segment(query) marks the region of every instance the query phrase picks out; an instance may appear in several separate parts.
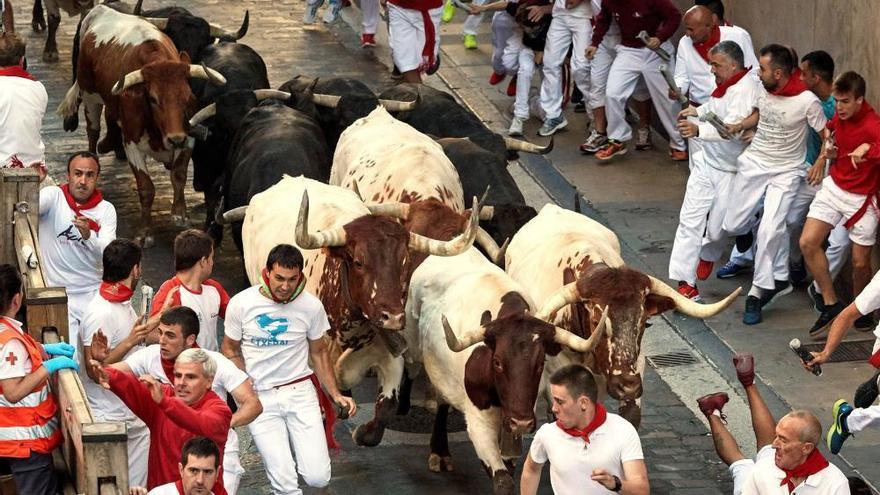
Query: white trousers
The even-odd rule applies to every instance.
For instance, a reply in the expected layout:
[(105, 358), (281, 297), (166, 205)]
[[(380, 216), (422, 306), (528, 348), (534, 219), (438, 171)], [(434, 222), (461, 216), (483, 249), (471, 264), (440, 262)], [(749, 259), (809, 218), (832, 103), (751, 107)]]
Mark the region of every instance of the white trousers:
[[(476, 15), (468, 15), (465, 20), (463, 24), (462, 31), (463, 35), (477, 35), (479, 26), (483, 19), (485, 14), (481, 13)], [(481, 5), (485, 4), (487, 0), (473, 0), (473, 5)]]
[(239, 443), (237, 433), (232, 429), (230, 429), (224, 451), (223, 464), (223, 481), (224, 487), (228, 495), (236, 495), (238, 486), (245, 471), (240, 463), (239, 448)]
[(97, 290), (80, 293), (67, 293), (68, 323), (69, 343), (76, 348), (76, 355), (73, 359), (78, 359), (82, 351), (82, 345), (80, 341), (80, 330), (81, 322), (84, 317), (89, 304), (98, 291)]
[(775, 289), (774, 268), (778, 254), (783, 244), (790, 242), (786, 221), (804, 171), (797, 168), (789, 169), (767, 168), (754, 161), (748, 154), (744, 152), (737, 161), (739, 167), (732, 190), (738, 195), (730, 203), (722, 227), (733, 236), (746, 233), (752, 224), (753, 218), (761, 206), (761, 198), (763, 197), (763, 212), (755, 238), (756, 247), (753, 286), (767, 290)]
[[(677, 112), (675, 108), (678, 104), (668, 98), (668, 86), (658, 68), (663, 60), (648, 48), (632, 48), (619, 45), (609, 73), (606, 91), (606, 111), (608, 122), (608, 138), (622, 142), (631, 140), (632, 131), (625, 118), (625, 106), (629, 97), (633, 94), (640, 76), (644, 79), (651, 97), (657, 115), (670, 138), (670, 146), (677, 150), (686, 150), (686, 145), (677, 128)], [(670, 42), (665, 42), (660, 46), (669, 53), (674, 55), (674, 50)], [(670, 61), (670, 71), (675, 69)]]
[(315, 487), (324, 487), (330, 482), (331, 468), (320, 408), (314, 386), (309, 380), (257, 393), (263, 406), (263, 411), (248, 427), (261, 456), (274, 494), (279, 495), (301, 495), (302, 491), (298, 485), (297, 473), (302, 476), (307, 485)]
[(565, 15), (553, 17), (547, 34), (543, 62), (543, 73), (544, 77), (541, 87), (541, 105), (548, 118), (556, 118), (562, 116), (563, 86), (561, 78), (562, 66), (569, 49), (573, 45), (570, 65), (572, 79), (584, 95), (589, 94), (590, 78), (590, 62), (586, 59), (585, 52), (592, 35), (592, 26), (587, 19)]
[[(425, 25), (422, 15), (419, 11), (403, 8), (388, 2), (389, 32), (389, 42), (394, 63), (401, 73), (419, 69), (423, 64), (422, 52), (425, 45)], [(439, 53), (440, 39), (441, 38), (439, 25), (443, 6), (427, 11), (434, 27), (435, 37), (434, 53), (435, 59)]]
[(880, 405), (873, 405), (867, 408), (857, 408), (853, 410), (847, 418), (847, 427), (851, 433), (855, 433), (859, 432), (867, 428), (880, 426)]
[[(617, 47), (620, 42), (620, 35), (612, 36), (606, 35), (597, 50), (590, 64), (590, 90), (588, 96), (588, 102), (591, 109), (603, 107), (606, 105), (605, 98), (608, 78), (611, 66), (617, 53)], [(639, 78), (633, 96), (635, 100), (644, 102), (650, 99), (650, 94), (642, 78)]]
[(362, 13), (362, 34), (376, 34), (380, 16), (379, 0), (360, 0), (360, 6)]
[[(732, 187), (736, 173), (723, 171), (713, 167), (705, 162), (704, 156), (701, 152), (694, 155), (695, 163), (686, 186), (686, 191), (680, 212), (680, 219), (670, 257), (669, 268), (669, 279), (677, 281), (684, 281), (693, 286), (696, 282), (696, 269), (703, 250), (712, 253), (720, 253), (726, 244), (727, 238), (722, 229), (726, 209), (733, 192)], [(711, 261), (715, 259), (704, 258)]]
[(491, 22), (492, 40), (493, 49), (492, 62), (493, 71), (498, 74), (506, 74), (507, 72), (503, 62), (503, 57), (508, 41), (514, 34), (514, 28), (516, 24), (514, 18), (505, 11), (499, 11), (494, 14)]
[(517, 75), (516, 96), (514, 106), (514, 115), (520, 118), (529, 119), (529, 93), (531, 86), (531, 82), (535, 67), (534, 59), (535, 55), (533, 50), (524, 46), (520, 36), (514, 35), (509, 40), (505, 48), (503, 60), (504, 66), (508, 73), (514, 73)]

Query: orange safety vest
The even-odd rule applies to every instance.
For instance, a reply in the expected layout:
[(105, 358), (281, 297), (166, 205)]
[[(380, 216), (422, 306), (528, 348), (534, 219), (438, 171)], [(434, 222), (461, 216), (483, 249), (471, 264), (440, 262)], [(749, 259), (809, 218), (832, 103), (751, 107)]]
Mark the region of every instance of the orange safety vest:
[[(34, 452), (46, 454), (51, 453), (60, 443), (62, 439), (56, 414), (57, 408), (55, 400), (49, 389), (48, 380), (44, 380), (40, 386), (16, 403), (12, 403), (5, 399), (0, 386), (0, 457), (27, 458)], [(7, 318), (0, 317), (0, 347), (13, 340), (18, 340), (24, 345), (32, 364), (32, 371), (39, 368), (43, 361), (43, 347), (27, 334), (22, 332)], [(15, 356), (0, 356), (3, 359), (15, 359)]]

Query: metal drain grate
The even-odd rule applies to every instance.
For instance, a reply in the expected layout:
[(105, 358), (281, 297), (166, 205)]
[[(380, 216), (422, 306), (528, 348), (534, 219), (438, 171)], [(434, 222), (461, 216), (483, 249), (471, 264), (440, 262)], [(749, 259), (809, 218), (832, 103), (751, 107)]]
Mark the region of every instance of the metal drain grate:
[[(830, 357), (828, 362), (838, 362), (865, 361), (872, 355), (872, 351), (875, 340), (870, 340), (848, 341), (842, 342)], [(802, 348), (811, 352), (820, 352), (824, 347), (825, 343), (817, 343), (815, 344), (803, 344)]]
[(655, 369), (660, 368), (672, 367), (693, 364), (697, 364), (699, 361), (695, 355), (690, 351), (683, 350), (681, 351), (675, 351), (646, 357), (649, 364)]

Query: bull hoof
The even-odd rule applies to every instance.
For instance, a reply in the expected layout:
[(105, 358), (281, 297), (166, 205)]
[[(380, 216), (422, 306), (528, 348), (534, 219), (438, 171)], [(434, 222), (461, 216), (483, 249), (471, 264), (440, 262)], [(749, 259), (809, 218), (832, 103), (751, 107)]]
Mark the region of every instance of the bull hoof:
[(380, 443), (384, 435), (384, 428), (374, 426), (372, 421), (357, 426), (355, 430), (352, 433), (352, 437), (356, 445), (368, 447), (375, 447)]
[(451, 456), (441, 456), (435, 453), (431, 453), (428, 460), (428, 467), (430, 471), (435, 473), (446, 472), (450, 472), (454, 471), (454, 468)]
[(507, 470), (499, 470), (494, 473), (492, 478), (493, 484), (493, 495), (514, 495), (514, 484), (512, 476)]
[(115, 158), (120, 161), (127, 161), (127, 155), (124, 149), (124, 148), (121, 147), (114, 150)]
[(41, 33), (45, 31), (46, 27), (46, 23), (45, 19), (39, 18), (41, 19), (34, 18), (31, 23), (32, 27), (32, 30), (37, 33)]
[(114, 142), (105, 135), (105, 138), (100, 140), (97, 145), (97, 152), (100, 154), (104, 154), (116, 151), (117, 147), (117, 143)]
[(63, 127), (65, 131), (70, 132), (75, 131), (78, 127), (78, 113), (74, 113), (64, 119), (63, 123)]
[(641, 409), (639, 404), (634, 401), (628, 401), (620, 404), (618, 411), (619, 415), (621, 416), (633, 425), (637, 429), (639, 428), (641, 419)]
[(50, 63), (54, 63), (59, 61), (59, 54), (56, 49), (56, 51), (44, 51), (42, 57), (43, 62)]

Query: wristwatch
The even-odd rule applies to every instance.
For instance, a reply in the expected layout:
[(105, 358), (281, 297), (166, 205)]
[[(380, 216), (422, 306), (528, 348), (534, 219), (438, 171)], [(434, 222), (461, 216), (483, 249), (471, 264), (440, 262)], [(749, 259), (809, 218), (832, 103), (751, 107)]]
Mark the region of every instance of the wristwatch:
[(611, 491), (616, 492), (620, 492), (620, 491), (622, 487), (622, 483), (621, 479), (617, 476), (613, 474), (613, 477), (615, 484), (613, 488), (611, 488)]

